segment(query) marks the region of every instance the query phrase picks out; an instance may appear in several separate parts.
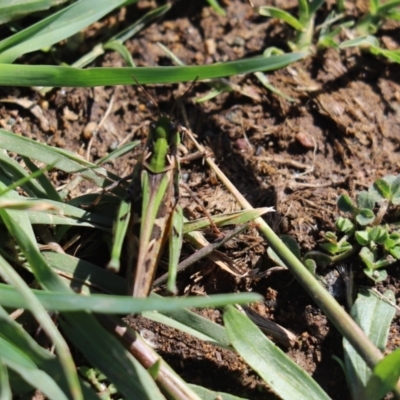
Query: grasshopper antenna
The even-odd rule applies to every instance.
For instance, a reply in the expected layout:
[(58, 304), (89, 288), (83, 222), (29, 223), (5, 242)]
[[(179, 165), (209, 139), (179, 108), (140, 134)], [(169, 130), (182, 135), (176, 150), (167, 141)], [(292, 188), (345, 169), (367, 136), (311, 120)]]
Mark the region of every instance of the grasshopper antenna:
[(153, 104), (155, 104), (159, 112), (160, 115), (161, 113), (161, 111), (158, 103), (153, 96), (150, 95), (150, 94), (144, 87), (137, 79), (133, 74), (132, 77), (134, 79), (135, 83), (140, 89), (147, 97)]
[[(196, 82), (198, 81), (199, 77), (200, 76), (196, 76), (194, 80), (191, 83), (189, 87), (180, 98), (179, 101), (183, 101), (188, 95), (192, 90)], [(175, 110), (177, 103), (177, 101), (176, 101), (171, 110), (170, 114), (173, 115), (173, 111)]]

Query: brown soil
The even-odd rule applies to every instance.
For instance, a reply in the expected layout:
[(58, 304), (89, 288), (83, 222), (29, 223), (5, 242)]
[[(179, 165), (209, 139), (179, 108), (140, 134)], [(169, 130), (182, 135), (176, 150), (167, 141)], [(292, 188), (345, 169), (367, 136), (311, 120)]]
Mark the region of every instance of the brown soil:
[[(354, 198), (357, 191), (365, 189), (377, 178), (389, 173), (398, 173), (400, 165), (400, 84), (397, 66), (356, 50), (326, 50), (284, 69), (269, 74), (270, 83), (295, 101), (289, 101), (264, 89), (252, 74), (229, 79), (250, 96), (245, 96), (237, 91), (221, 95), (211, 101), (194, 105), (193, 98), (205, 95), (210, 89), (200, 81), (175, 109), (179, 122), (190, 127), (201, 142), (212, 150), (219, 166), (254, 207), (274, 206), (277, 212), (267, 218), (277, 233), (290, 235), (298, 241), (303, 253), (314, 248), (325, 231), (331, 230), (338, 213), (335, 200), (343, 192)], [(146, 136), (147, 122), (158, 115), (145, 96), (132, 86), (53, 90), (44, 101), (27, 89), (0, 88), (2, 97), (19, 99), (25, 97), (42, 105), (44, 120), (40, 121), (26, 109), (10, 104), (0, 105), (0, 121), (2, 126), (25, 136), (74, 151), (85, 157), (95, 127), (103, 117), (112, 98), (114, 106), (90, 144), (89, 161), (95, 161), (123, 142)], [(276, 21), (256, 16), (244, 0), (224, 0), (227, 17), (219, 17), (203, 2), (177, 2), (166, 18), (147, 28), (126, 44), (138, 66), (171, 65), (170, 61), (155, 43), (161, 42), (188, 65), (227, 61), (260, 54), (266, 47), (276, 46), (287, 50), (288, 29)], [(335, 399), (349, 398), (343, 371), (331, 356), (342, 357), (341, 337), (287, 270), (259, 280), (237, 279), (204, 260), (177, 278), (181, 294), (234, 292), (238, 290), (252, 290), (263, 294), (268, 300), (256, 310), (298, 335), (298, 344), (284, 351), (301, 366)], [(189, 382), (252, 399), (263, 399), (267, 396), (262, 381), (234, 354), (202, 343), (177, 331), (138, 318), (131, 323), (141, 332), (152, 332), (152, 340), (160, 353), (183, 378)], [(230, 195), (199, 160), (183, 165), (183, 176), (212, 214), (238, 208)], [(77, 50), (83, 54), (106, 35), (123, 28), (155, 4), (143, 1), (140, 5), (110, 16), (85, 33), (85, 40), (73, 52), (66, 46), (59, 47), (55, 56), (69, 63), (77, 58)], [(267, 245), (254, 230), (241, 235), (223, 250), (244, 272), (256, 268), (263, 271), (272, 266), (265, 253)], [(170, 113), (176, 98), (184, 93), (188, 85), (165, 85), (146, 88), (157, 101), (162, 112)], [(123, 177), (129, 174), (136, 160), (130, 155), (106, 166)], [(399, 285), (399, 268), (394, 266), (389, 269), (389, 277), (381, 287), (394, 289), (397, 297)], [(117, 53), (110, 52), (95, 62), (96, 66), (124, 66)], [(379, 31), (384, 39), (398, 47), (399, 30), (390, 25)], [(396, 346), (399, 320), (397, 316), (392, 326), (388, 350)], [(184, 192), (183, 200), (187, 213), (202, 214)], [(355, 284), (366, 283), (359, 265), (355, 262)], [(220, 312), (207, 310), (201, 313), (216, 322), (221, 322)], [(30, 62), (51, 63), (46, 54), (39, 54)], [(285, 0), (276, 5), (290, 10), (294, 4)], [(328, 11), (325, 5), (320, 14), (325, 17)], [(192, 152), (192, 146), (185, 140), (186, 147)]]

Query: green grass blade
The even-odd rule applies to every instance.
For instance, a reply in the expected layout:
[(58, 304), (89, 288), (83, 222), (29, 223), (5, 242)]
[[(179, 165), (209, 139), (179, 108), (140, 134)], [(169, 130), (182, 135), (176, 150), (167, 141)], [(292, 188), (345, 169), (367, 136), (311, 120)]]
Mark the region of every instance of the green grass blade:
[(141, 315), (147, 319), (154, 321), (178, 330), (198, 339), (211, 344), (218, 346), (223, 347), (222, 345), (214, 340), (210, 337), (190, 327), (164, 315), (162, 313), (154, 312), (145, 312)]
[(124, 198), (126, 199), (122, 199), (119, 207), (115, 223), (114, 222), (113, 232), (111, 252), (110, 262), (108, 264), (107, 269), (115, 273), (118, 273), (120, 269), (120, 262), (122, 250), (128, 228), (130, 217), (131, 200), (128, 198)]
[(100, 165), (102, 164), (118, 158), (130, 152), (137, 146), (140, 144), (140, 140), (136, 140), (128, 143), (118, 148), (100, 159), (96, 161), (96, 165)]
[(222, 16), (225, 16), (226, 14), (225, 10), (220, 6), (217, 0), (206, 0), (216, 13)]
[(218, 399), (229, 400), (247, 400), (247, 399), (239, 397), (226, 393), (213, 391), (197, 385), (191, 384), (188, 386), (193, 390), (200, 396), (202, 400), (214, 400)]
[[(21, 324), (18, 323), (10, 317), (4, 309), (0, 307), (0, 336), (6, 341), (16, 348), (33, 362), (37, 365), (37, 367), (56, 379), (57, 383), (64, 391), (68, 390), (67, 381), (63, 377), (63, 373), (61, 365), (59, 361), (54, 354), (46, 350), (37, 343), (35, 341), (24, 329)], [(93, 400), (98, 399), (93, 390), (82, 386), (85, 400)], [(18, 386), (18, 390), (14, 387), (14, 394), (21, 393), (19, 391), (23, 386), (19, 381)]]
[(34, 175), (41, 186), (45, 191), (46, 195), (45, 199), (48, 199), (60, 202), (62, 200), (59, 194), (56, 190), (51, 182), (47, 177), (44, 172), (47, 172), (47, 169), (54, 167), (52, 166), (47, 166), (47, 168), (42, 170), (37, 167), (28, 157), (23, 157), (24, 162), (27, 167), (32, 172), (31, 176)]
[(224, 315), (224, 321), (226, 332), (232, 345), (241, 356), (263, 379), (281, 399), (315, 400), (330, 399), (327, 395), (317, 383), (299, 366), (287, 356), (271, 341), (243, 314), (231, 306), (228, 306)]
[(125, 62), (125, 64), (129, 67), (136, 67), (136, 66), (131, 54), (125, 45), (124, 45), (118, 41), (110, 41), (103, 45), (104, 50), (112, 50), (118, 53), (122, 58)]
[[(81, 174), (83, 178), (87, 179), (94, 183), (100, 187), (106, 187), (120, 178), (109, 173), (103, 168), (86, 161), (72, 152), (49, 146), (45, 144), (37, 142), (25, 137), (19, 136), (0, 128), (0, 140), (2, 149), (18, 153), (20, 155), (32, 158), (34, 154), (34, 159), (42, 162), (48, 165), (52, 165), (56, 168), (71, 174), (77, 173)], [(121, 190), (121, 194), (124, 192)]]
[(376, 15), (378, 9), (380, 4), (379, 0), (370, 0), (369, 3), (370, 7), (369, 8), (371, 15)]
[(289, 13), (279, 8), (274, 7), (270, 6), (262, 6), (257, 9), (258, 13), (263, 16), (271, 17), (279, 19), (285, 22), (296, 30), (301, 31), (305, 29), (305, 27), (299, 20), (294, 17)]
[(12, 393), (11, 391), (9, 379), (7, 367), (4, 363), (1, 357), (0, 358), (0, 400), (12, 400)]
[(177, 205), (173, 214), (171, 224), (171, 229), (169, 237), (169, 265), (168, 272), (167, 289), (169, 293), (176, 294), (177, 290), (176, 285), (177, 269), (179, 262), (183, 240), (183, 211), (180, 205)]
[(29, 14), (39, 11), (47, 10), (49, 8), (63, 3), (68, 0), (41, 0), (37, 1), (27, 0), (3, 0), (1, 3), (0, 24), (14, 20), (15, 20)]
[(394, 389), (400, 376), (400, 350), (399, 348), (386, 356), (376, 365), (370, 378), (367, 383), (364, 398), (367, 400), (377, 400), (381, 399), (390, 391)]
[(392, 10), (400, 6), (400, 0), (391, 0), (379, 5), (379, 6), (377, 10), (377, 14), (384, 16), (388, 13), (395, 10)]
[[(0, 152), (0, 178), (3, 183), (7, 185), (6, 191), (12, 190), (20, 186), (31, 196), (42, 198), (47, 198), (45, 190), (40, 186), (36, 180), (31, 178), (31, 176), (25, 169), (21, 167), (17, 161), (11, 158), (6, 154), (4, 152)], [(1, 173), (1, 170), (3, 170), (5, 174)]]
[(65, 319), (60, 321), (64, 331), (75, 346), (77, 346), (84, 355), (87, 360), (101, 370), (115, 385), (118, 390), (124, 395), (126, 399), (141, 399), (146, 400), (150, 399), (161, 400), (165, 400), (154, 382), (148, 373), (138, 362), (122, 345), (116, 338), (106, 331), (95, 318), (88, 313), (81, 312), (81, 313), (72, 314), (66, 313), (63, 315)]
[[(176, 309), (171, 311), (158, 313), (148, 312), (144, 313), (145, 316), (154, 320), (158, 318), (156, 314), (165, 316), (167, 318), (178, 322), (181, 326), (185, 326), (198, 333), (203, 336), (202, 340), (208, 340), (213, 343), (225, 348), (230, 348), (229, 341), (224, 328), (221, 326), (189, 310), (185, 309), (180, 310)], [(164, 324), (171, 326), (166, 319), (162, 319)], [(183, 328), (177, 328), (182, 330), (186, 332)], [(157, 296), (155, 293), (150, 296)], [(162, 322), (161, 319), (157, 321)]]
[(304, 25), (308, 24), (308, 23), (310, 16), (310, 7), (309, 0), (298, 0), (299, 8), (299, 18), (300, 22)]
[(166, 13), (171, 7), (171, 6), (167, 4), (149, 12), (119, 33), (111, 38), (109, 41), (104, 44), (99, 44), (94, 47), (93, 50), (86, 54), (78, 60), (71, 65), (77, 68), (82, 68), (93, 62), (96, 58), (103, 54), (105, 49), (107, 48), (109, 42), (117, 41), (122, 44), (127, 40), (131, 38), (146, 26), (156, 19), (160, 17)]
[[(22, 308), (29, 309), (35, 317), (54, 344), (55, 344), (57, 353), (62, 361), (65, 375), (69, 383), (71, 393), (74, 399), (84, 399), (80, 387), (80, 386), (74, 363), (66, 343), (58, 331), (50, 317), (27, 285), (7, 262), (0, 255), (0, 274), (4, 280), (10, 283), (17, 294), (21, 301)], [(26, 370), (24, 376), (28, 383), (31, 383), (26, 376), (30, 371)], [(0, 214), (4, 219), (4, 209)], [(8, 364), (11, 368), (15, 369), (12, 365)], [(19, 369), (18, 372), (23, 375)], [(7, 285), (7, 287), (12, 287)]]
[(309, 7), (310, 9), (309, 11), (310, 15), (314, 15), (318, 10), (325, 2), (325, 0), (312, 0)]
[[(24, 207), (24, 214), (27, 208), (27, 215), (31, 224), (37, 224), (44, 225), (48, 224), (55, 225), (82, 226), (90, 227), (100, 229), (106, 231), (111, 231), (113, 220), (113, 215), (104, 215), (84, 210), (75, 206), (55, 201), (28, 198), (20, 196), (15, 192), (12, 192), (12, 198), (8, 199), (11, 206), (13, 202)], [(0, 202), (4, 199), (1, 197)], [(43, 206), (48, 206), (47, 208)]]
[[(360, 292), (354, 305), (351, 311), (351, 315), (375, 345), (382, 351), (385, 349), (391, 322), (395, 314), (395, 308), (369, 290), (368, 292)], [(357, 352), (350, 344), (347, 339), (343, 339), (344, 355), (346, 378), (351, 390), (353, 399), (363, 398), (366, 384), (371, 374), (371, 370)], [(394, 301), (394, 294), (388, 290), (384, 296)]]
[(51, 252), (44, 252), (43, 256), (47, 262), (52, 268), (63, 276), (67, 277), (72, 281), (73, 279), (73, 287), (83, 291), (85, 286), (88, 290), (86, 292), (99, 291), (112, 294), (125, 295), (127, 292), (127, 285), (125, 279), (105, 269), (70, 255), (66, 254)]
[[(235, 212), (217, 215), (212, 216), (211, 218), (218, 227), (222, 227), (232, 225), (237, 225), (246, 223), (253, 220), (258, 217), (259, 217), (268, 212), (275, 211), (270, 207), (265, 207), (249, 210), (243, 210)], [(193, 232), (194, 231), (204, 229), (210, 226), (210, 221), (207, 217), (189, 221), (185, 221), (183, 231), (183, 233)]]
[[(246, 304), (262, 300), (262, 296), (254, 293), (220, 294), (207, 297), (157, 298), (134, 298), (130, 296), (119, 296), (96, 294), (89, 296), (80, 296), (73, 293), (51, 292), (47, 291), (33, 290), (33, 292), (37, 298), (36, 303), (40, 302), (47, 310), (66, 312), (89, 310), (96, 313), (103, 314), (120, 314), (137, 313), (155, 310), (162, 312), (191, 307), (199, 308), (206, 307), (219, 307), (235, 303), (242, 304)], [(0, 299), (0, 304), (6, 307), (25, 308), (27, 301), (19, 295), (19, 292), (9, 285), (0, 284), (0, 290), (2, 295)], [(0, 258), (1, 261), (5, 260)]]
[(24, 361), (29, 363), (29, 359), (22, 359), (17, 349), (14, 349), (0, 337), (0, 351), (2, 354), (3, 360), (7, 367), (13, 370), (25, 380), (31, 386), (40, 390), (51, 399), (69, 400), (68, 398), (49, 375), (40, 369), (33, 363), (28, 366), (24, 365)]
[(178, 67), (151, 67), (129, 68), (90, 68), (81, 70), (76, 68), (60, 66), (44, 66), (0, 64), (0, 86), (41, 86), (88, 87), (110, 85), (134, 85), (133, 76), (142, 84), (188, 82), (193, 81), (196, 77), (199, 80), (217, 78), (260, 71), (269, 71), (281, 68), (304, 57), (306, 53), (290, 53), (282, 55), (272, 56), (268, 58), (262, 57), (257, 57), (223, 63), (218, 63), (210, 65)]
[(372, 54), (379, 55), (385, 57), (389, 60), (393, 62), (400, 63), (400, 51), (398, 50), (390, 50), (382, 49), (378, 47), (373, 47), (372, 45), (369, 49)]
[(0, 63), (11, 63), (21, 55), (48, 47), (75, 34), (91, 24), (97, 21), (109, 12), (125, 3), (125, 0), (97, 0), (96, 2), (81, 0), (70, 5), (29, 27), (0, 42)]
[[(83, 399), (82, 394), (74, 363), (67, 345), (55, 326), (51, 319), (32, 293), (27, 285), (4, 259), (0, 257), (2, 268), (1, 273), (6, 281), (11, 282), (17, 289), (25, 304), (21, 307), (30, 309), (33, 314), (48, 335), (54, 343), (64, 369), (70, 387), (71, 393), (74, 399)], [(36, 278), (43, 287), (47, 287), (54, 286), (64, 290), (63, 283), (57, 275), (49, 268), (37, 249), (35, 238), (32, 228), (26, 215), (10, 210), (0, 209), (0, 216), (10, 233), (18, 243), (24, 255), (32, 268)], [(3, 196), (3, 197), (12, 199), (14, 193), (10, 192)], [(0, 189), (6, 189), (0, 181)]]

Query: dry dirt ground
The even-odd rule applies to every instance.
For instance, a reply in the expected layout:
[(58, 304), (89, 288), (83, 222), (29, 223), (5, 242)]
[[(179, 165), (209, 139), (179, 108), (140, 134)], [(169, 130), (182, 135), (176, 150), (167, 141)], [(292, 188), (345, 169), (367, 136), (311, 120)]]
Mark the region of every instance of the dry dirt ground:
[[(316, 247), (324, 232), (331, 229), (338, 214), (336, 199), (343, 192), (354, 198), (355, 193), (366, 188), (377, 178), (389, 173), (398, 173), (400, 165), (400, 91), (398, 67), (356, 50), (347, 51), (325, 50), (289, 67), (269, 74), (270, 83), (295, 101), (289, 101), (264, 89), (252, 74), (231, 78), (240, 90), (224, 94), (203, 104), (195, 104), (192, 99), (205, 95), (210, 89), (199, 81), (176, 107), (176, 100), (190, 85), (167, 85), (146, 87), (164, 113), (172, 112), (179, 122), (190, 126), (200, 141), (212, 151), (219, 166), (254, 207), (275, 206), (276, 214), (267, 216), (276, 233), (290, 235), (298, 241), (303, 253)], [(0, 88), (1, 96), (15, 99), (28, 98), (42, 107), (45, 119), (40, 121), (24, 108), (13, 104), (0, 105), (0, 121), (3, 126), (25, 136), (74, 151), (94, 162), (127, 140), (145, 138), (149, 121), (158, 115), (143, 93), (131, 86), (87, 89), (56, 88), (42, 100), (29, 89)], [(227, 61), (260, 54), (266, 47), (275, 46), (287, 50), (287, 39), (292, 32), (276, 21), (256, 16), (244, 0), (224, 0), (227, 17), (219, 17), (203, 2), (176, 2), (170, 13), (162, 20), (148, 27), (126, 44), (138, 66), (171, 65), (171, 61), (155, 43), (161, 42), (188, 65)], [(178, 283), (181, 294), (233, 292), (239, 290), (254, 290), (268, 299), (256, 311), (283, 326), (299, 337), (295, 346), (283, 349), (300, 365), (335, 399), (349, 398), (343, 373), (331, 356), (342, 357), (341, 336), (287, 271), (279, 272), (258, 280), (237, 279), (204, 260), (179, 276)], [(139, 331), (152, 332), (152, 339), (161, 355), (189, 382), (252, 399), (267, 398), (262, 382), (236, 355), (204, 344), (174, 330), (138, 319), (131, 322)], [(151, 2), (140, 2), (140, 6), (117, 12), (83, 33), (85, 38), (73, 51), (64, 43), (51, 56), (47, 53), (30, 55), (25, 61), (38, 64), (60, 60), (72, 62), (99, 41), (126, 26), (155, 4)], [(183, 177), (213, 215), (238, 208), (233, 199), (201, 161), (197, 160), (183, 165)], [(241, 235), (223, 249), (244, 272), (256, 268), (263, 271), (272, 266), (265, 253), (267, 245), (254, 230)], [(107, 168), (123, 176), (129, 175), (136, 158), (131, 155), (108, 164)], [(400, 32), (396, 26), (384, 26), (380, 36), (394, 47), (398, 47)], [(390, 288), (399, 294), (399, 267), (392, 266), (382, 288)], [(125, 66), (117, 53), (110, 52), (95, 61), (96, 66)], [(398, 345), (399, 320), (397, 316), (392, 325), (388, 351)], [(185, 192), (182, 196), (187, 215), (199, 214), (199, 209)], [(356, 286), (366, 282), (357, 261), (354, 265)], [(112, 99), (114, 105), (94, 138), (93, 131), (105, 114)], [(202, 312), (217, 323), (221, 321), (220, 310)], [(281, 0), (276, 5), (293, 11), (294, 3)], [(328, 5), (323, 5), (320, 20), (327, 15)], [(352, 14), (357, 15), (361, 4), (353, 6)], [(185, 141), (190, 152), (193, 146)], [(10, 116), (15, 124), (9, 126)]]

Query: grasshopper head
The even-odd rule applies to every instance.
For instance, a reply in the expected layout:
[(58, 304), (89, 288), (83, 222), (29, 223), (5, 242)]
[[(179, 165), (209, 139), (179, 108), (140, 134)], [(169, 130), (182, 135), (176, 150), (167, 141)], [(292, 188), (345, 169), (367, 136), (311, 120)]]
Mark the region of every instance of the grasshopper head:
[(163, 171), (168, 167), (167, 156), (176, 156), (178, 146), (180, 141), (179, 134), (177, 127), (168, 117), (161, 116), (156, 123), (152, 123), (150, 127), (150, 132), (148, 140), (148, 145), (151, 150), (150, 151), (152, 155), (148, 163), (151, 171), (157, 173)]

